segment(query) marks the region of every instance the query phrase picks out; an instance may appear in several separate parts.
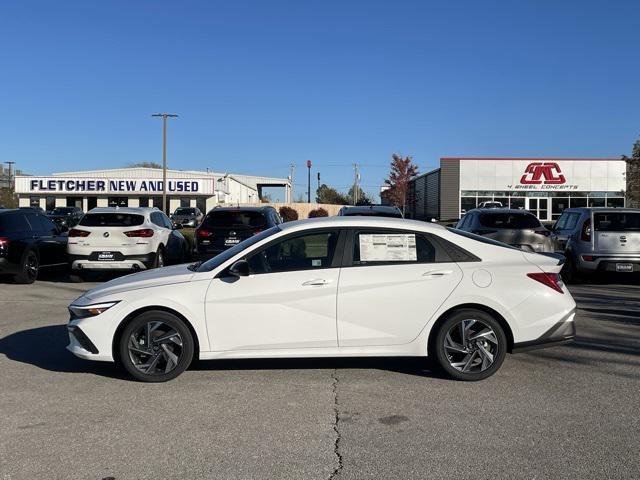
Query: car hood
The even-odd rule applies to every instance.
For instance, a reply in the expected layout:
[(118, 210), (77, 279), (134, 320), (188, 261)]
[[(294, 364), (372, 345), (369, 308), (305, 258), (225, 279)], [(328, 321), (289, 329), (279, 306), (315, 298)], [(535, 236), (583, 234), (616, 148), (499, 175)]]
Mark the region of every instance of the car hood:
[(188, 264), (173, 266), (149, 270), (120, 277), (107, 282), (85, 293), (84, 297), (94, 299), (127, 291), (187, 282), (193, 277), (194, 272), (188, 269)]

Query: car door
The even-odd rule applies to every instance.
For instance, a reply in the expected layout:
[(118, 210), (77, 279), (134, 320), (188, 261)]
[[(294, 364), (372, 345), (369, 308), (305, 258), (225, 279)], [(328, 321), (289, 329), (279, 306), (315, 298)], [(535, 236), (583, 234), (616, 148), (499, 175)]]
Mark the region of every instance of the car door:
[(340, 233), (337, 229), (320, 229), (281, 237), (245, 256), (250, 266), (250, 275), (243, 277), (231, 277), (224, 272), (212, 281), (206, 295), (206, 319), (210, 342), (215, 351), (316, 348), (337, 346), (336, 315), (336, 296), (340, 270), (337, 252)]
[(462, 270), (450, 258), (435, 237), (425, 233), (401, 230), (371, 229), (352, 230), (345, 251), (345, 266), (341, 269), (337, 305), (338, 341), (340, 347), (397, 345), (413, 341), (440, 306), (462, 280)]
[(40, 214), (30, 215), (29, 220), (34, 230), (34, 239), (38, 249), (41, 266), (61, 264), (66, 262), (66, 241), (67, 237), (61, 234), (58, 226), (54, 224), (51, 220)]

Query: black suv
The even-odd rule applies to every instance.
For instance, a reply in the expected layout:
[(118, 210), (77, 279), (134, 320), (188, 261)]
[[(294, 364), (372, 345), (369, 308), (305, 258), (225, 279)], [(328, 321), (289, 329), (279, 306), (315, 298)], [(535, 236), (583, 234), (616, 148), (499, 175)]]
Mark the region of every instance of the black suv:
[(403, 218), (403, 214), (397, 207), (380, 205), (370, 205), (366, 206), (345, 206), (340, 209), (338, 216), (375, 216), (397, 218)]
[(210, 258), (225, 250), (258, 233), (281, 223), (281, 219), (275, 208), (268, 206), (263, 207), (217, 207), (209, 211), (195, 232), (195, 251), (197, 259), (204, 260)]
[(17, 283), (32, 283), (36, 280), (40, 267), (63, 266), (67, 264), (67, 240), (66, 227), (56, 225), (45, 216), (33, 210), (27, 209), (22, 210), (13, 209), (0, 211), (0, 275), (11, 274)]
[(53, 209), (48, 216), (54, 223), (62, 226), (66, 226), (68, 228), (72, 228), (78, 224), (83, 215), (83, 211), (78, 207), (58, 207)]

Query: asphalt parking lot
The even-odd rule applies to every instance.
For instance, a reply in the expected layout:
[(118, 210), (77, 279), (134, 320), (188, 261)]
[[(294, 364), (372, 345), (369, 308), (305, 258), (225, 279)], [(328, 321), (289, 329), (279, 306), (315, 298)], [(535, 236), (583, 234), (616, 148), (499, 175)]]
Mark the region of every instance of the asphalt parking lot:
[(640, 479), (640, 413), (640, 287), (633, 282), (572, 286), (579, 308), (577, 341), (571, 345), (509, 356), (496, 376), (478, 383), (459, 383), (434, 376), (421, 361), (410, 359), (292, 360), (201, 362), (174, 381), (163, 384), (134, 383), (110, 365), (81, 361), (66, 351), (66, 304), (94, 284), (76, 284), (51, 276), (32, 285), (0, 284), (0, 479), (166, 479), (170, 478), (251, 479), (515, 478)]

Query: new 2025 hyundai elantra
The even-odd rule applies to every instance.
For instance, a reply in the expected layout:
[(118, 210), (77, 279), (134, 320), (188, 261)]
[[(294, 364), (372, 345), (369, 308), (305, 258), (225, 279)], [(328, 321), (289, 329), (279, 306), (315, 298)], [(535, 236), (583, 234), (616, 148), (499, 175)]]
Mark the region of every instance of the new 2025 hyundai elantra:
[(70, 304), (69, 350), (83, 359), (120, 362), (135, 379), (152, 382), (167, 381), (182, 373), (194, 359), (378, 356), (429, 356), (433, 365), (457, 380), (480, 380), (497, 372), (507, 353), (570, 341), (575, 335), (575, 303), (559, 277), (563, 257), (530, 253), (485, 238), (437, 225), (401, 219), (373, 217), (336, 217), (285, 223), (263, 231), (203, 263), (162, 268), (117, 278), (83, 294)]

